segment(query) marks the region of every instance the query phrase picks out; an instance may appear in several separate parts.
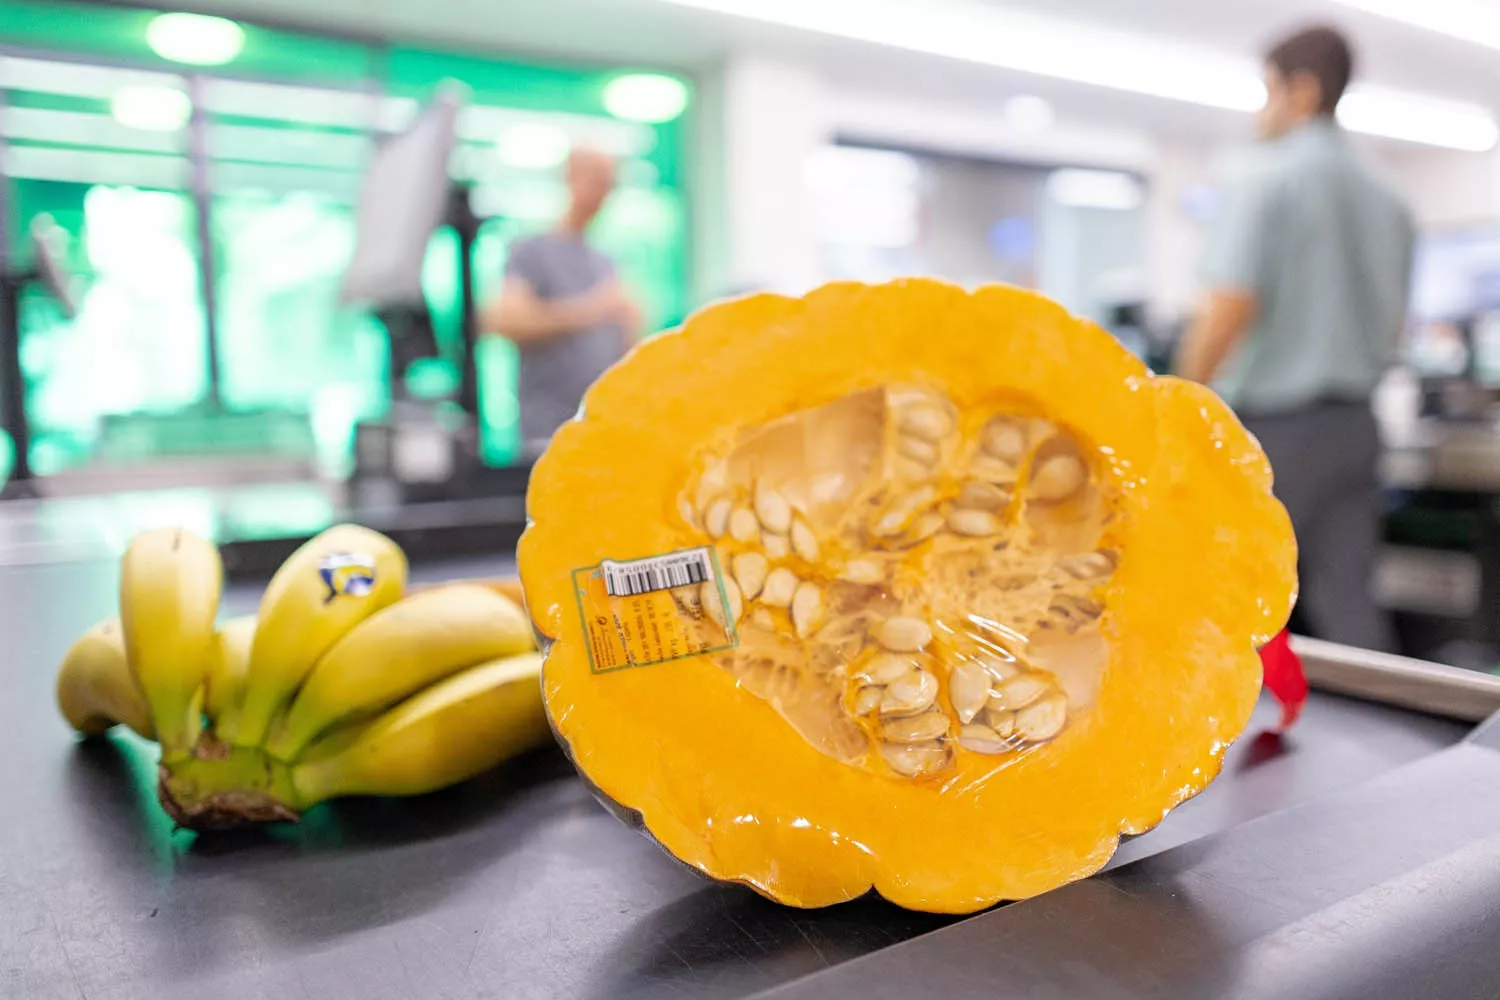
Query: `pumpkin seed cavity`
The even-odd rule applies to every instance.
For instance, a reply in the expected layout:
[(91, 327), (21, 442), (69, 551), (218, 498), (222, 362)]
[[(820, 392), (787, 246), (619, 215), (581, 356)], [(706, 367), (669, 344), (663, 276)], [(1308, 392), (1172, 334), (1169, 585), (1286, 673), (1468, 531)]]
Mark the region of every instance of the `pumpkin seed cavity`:
[[(1097, 635), (1119, 554), (1103, 546), (1113, 489), (1084, 443), (1056, 424), (1020, 412), (963, 410), (936, 390), (902, 386), (867, 391), (742, 432), (730, 451), (707, 457), (677, 505), (686, 524), (718, 545), (729, 617), (753, 627), (738, 630), (739, 647), (713, 655), (750, 693), (766, 700), (816, 748), (838, 759), (907, 781), (939, 777), (971, 757), (1005, 757), (1060, 737), (1081, 708), (1070, 704), (1081, 665), (1073, 664), (1067, 686), (1028, 659), (1027, 645), (1037, 635)], [(1096, 686), (1108, 645), (1101, 639), (1065, 647), (1096, 651), (1083, 667)], [(726, 612), (712, 581), (701, 589), (702, 606), (717, 620)]]

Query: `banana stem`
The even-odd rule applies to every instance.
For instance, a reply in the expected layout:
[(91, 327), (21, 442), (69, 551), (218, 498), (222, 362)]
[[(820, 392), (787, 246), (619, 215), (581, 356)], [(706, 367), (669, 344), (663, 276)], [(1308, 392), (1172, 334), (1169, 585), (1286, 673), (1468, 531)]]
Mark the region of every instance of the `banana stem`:
[(163, 807), (180, 825), (195, 829), (220, 829), (260, 822), (296, 821), (305, 804), (294, 786), (288, 766), (257, 749), (228, 745), (207, 733), (198, 742), (191, 755), (164, 758), (159, 769), (158, 795)]

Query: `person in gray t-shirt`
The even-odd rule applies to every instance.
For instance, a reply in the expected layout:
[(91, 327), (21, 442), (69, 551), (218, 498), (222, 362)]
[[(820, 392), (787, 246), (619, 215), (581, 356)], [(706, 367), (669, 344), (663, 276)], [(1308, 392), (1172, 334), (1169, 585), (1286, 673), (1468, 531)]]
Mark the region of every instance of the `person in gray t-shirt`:
[(518, 395), (523, 452), (528, 459), (538, 455), (557, 428), (576, 414), (586, 388), (620, 357), (639, 332), (640, 313), (618, 279), (611, 260), (586, 242), (584, 234), (614, 186), (614, 162), (607, 154), (579, 149), (570, 154), (565, 174), (571, 200), (566, 214), (554, 230), (516, 243), (510, 248), (501, 293), (482, 311), (482, 328), (512, 340), (519, 350)]

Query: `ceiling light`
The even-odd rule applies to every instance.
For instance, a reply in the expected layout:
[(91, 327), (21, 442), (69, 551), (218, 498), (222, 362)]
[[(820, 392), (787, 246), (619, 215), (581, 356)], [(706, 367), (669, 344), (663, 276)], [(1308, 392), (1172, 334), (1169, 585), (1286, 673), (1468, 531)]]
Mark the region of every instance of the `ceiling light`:
[(1046, 193), (1053, 202), (1070, 207), (1127, 211), (1139, 208), (1143, 201), (1142, 185), (1135, 177), (1121, 172), (1079, 169), (1060, 169), (1049, 174), (1046, 183)]
[(128, 127), (151, 131), (175, 131), (186, 125), (191, 116), (191, 102), (184, 92), (174, 88), (149, 85), (127, 85), (116, 90), (111, 100), (111, 112), (116, 121)]
[(1020, 95), (1010, 99), (1006, 104), (1004, 110), (1005, 122), (1016, 131), (1026, 133), (1034, 133), (1044, 131), (1054, 123), (1055, 115), (1051, 104), (1044, 99), (1033, 95)]
[[(998, 6), (953, 0), (928, 0), (919, 6), (904, 0), (662, 0), (669, 3), (820, 34), (1015, 71), (1245, 113), (1258, 109), (1266, 97), (1259, 66), (1252, 60), (1217, 51), (1129, 32), (1087, 27), (1055, 16), (1033, 15)], [(1422, 129), (1409, 119), (1409, 112), (1390, 100), (1396, 92), (1373, 90), (1346, 119), (1353, 130), (1462, 150), (1480, 149), (1495, 126), (1493, 116), (1470, 105), (1400, 93), (1402, 100), (1420, 101), (1429, 110), (1445, 107), (1450, 113)], [(1388, 116), (1402, 121), (1401, 129), (1383, 122)], [(1347, 3), (1376, 4), (1379, 0), (1342, 0)], [(1485, 14), (1475, 19), (1500, 20), (1500, 15)], [(1483, 124), (1474, 119), (1474, 112), (1485, 115)]]
[(167, 60), (193, 65), (212, 66), (224, 65), (234, 60), (244, 48), (244, 30), (235, 22), (224, 18), (188, 13), (165, 13), (152, 19), (145, 30), (147, 43), (156, 54)]
[(1334, 0), (1342, 5), (1382, 17), (1489, 47), (1500, 48), (1500, 8), (1485, 0), (1373, 0)]
[(1484, 152), (1494, 148), (1500, 140), (1500, 131), (1493, 116), (1483, 107), (1445, 100), (1438, 100), (1381, 88), (1362, 86), (1352, 90), (1343, 97), (1337, 108), (1337, 120), (1350, 131), (1473, 152)]
[(502, 163), (519, 169), (544, 170), (557, 167), (567, 158), (571, 145), (569, 134), (560, 126), (539, 122), (520, 122), (508, 126), (502, 130), (496, 144), (497, 154)]
[(603, 102), (606, 110), (615, 117), (623, 120), (657, 124), (670, 121), (682, 114), (688, 104), (688, 91), (686, 85), (676, 78), (657, 74), (629, 74), (612, 79), (603, 90)]
[(1028, 73), (1228, 109), (1255, 111), (1264, 100), (1264, 87), (1252, 62), (1209, 50), (1168, 42), (1151, 36), (1089, 28), (1075, 22), (976, 3), (933, 0), (917, 5), (905, 0), (665, 0), (670, 3), (823, 34)]

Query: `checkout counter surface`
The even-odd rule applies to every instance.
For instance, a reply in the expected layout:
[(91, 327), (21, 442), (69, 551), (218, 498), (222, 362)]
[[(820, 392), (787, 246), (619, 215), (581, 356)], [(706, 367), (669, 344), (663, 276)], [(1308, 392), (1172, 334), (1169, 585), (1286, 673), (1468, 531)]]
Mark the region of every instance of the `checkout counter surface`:
[[(1500, 830), (1500, 753), (1462, 745), (1469, 724), (1342, 697), (1314, 694), (1299, 725), (1284, 739), (1261, 732), (1277, 715), (1267, 703), (1213, 785), (1150, 833), (1124, 843), (1109, 872), (1049, 895), (966, 919), (911, 913), (868, 899), (816, 912), (780, 908), (741, 888), (704, 882), (606, 814), (557, 752), (535, 752), (471, 783), (416, 801), (353, 800), (321, 807), (294, 828), (202, 837), (172, 828), (153, 801), (154, 764), (144, 744), (123, 734), (88, 746), (76, 741), (52, 708), (53, 669), (70, 640), (114, 607), (112, 561), (0, 567), (0, 750), (7, 765), (0, 772), (0, 998), (351, 998), (733, 998), (783, 986), (787, 996), (1229, 996), (1222, 984), (1274, 985), (1286, 996), (1346, 995), (1295, 989), (1304, 966), (1319, 984), (1371, 984), (1372, 971), (1400, 960), (1431, 974), (1435, 996), (1473, 996), (1478, 974), (1500, 983), (1496, 922), (1500, 874), (1500, 850), (1492, 832), (1466, 843), (1478, 823)], [(427, 578), (496, 573), (504, 566), (474, 562), (425, 570)], [(254, 607), (255, 591), (233, 587), (225, 599), (232, 613)], [(1406, 995), (1400, 978), (1366, 989), (1363, 997)], [(1269, 978), (1249, 976), (1247, 962), (1271, 962)]]

